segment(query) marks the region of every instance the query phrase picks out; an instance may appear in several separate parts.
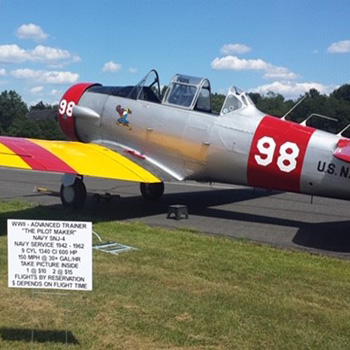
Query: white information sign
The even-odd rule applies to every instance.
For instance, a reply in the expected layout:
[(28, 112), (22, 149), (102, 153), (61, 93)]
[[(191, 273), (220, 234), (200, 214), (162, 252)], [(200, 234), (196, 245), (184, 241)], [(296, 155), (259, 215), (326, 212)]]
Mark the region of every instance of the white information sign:
[(87, 291), (92, 289), (92, 222), (64, 221), (24, 220), (8, 220), (8, 286), (15, 288), (37, 288)]

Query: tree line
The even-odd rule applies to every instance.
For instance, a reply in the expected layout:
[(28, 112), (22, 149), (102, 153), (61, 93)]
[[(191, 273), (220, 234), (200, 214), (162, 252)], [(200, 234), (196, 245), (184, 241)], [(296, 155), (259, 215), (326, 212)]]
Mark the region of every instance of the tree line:
[(53, 106), (40, 102), (33, 106), (28, 107), (23, 101), (20, 95), (16, 92), (12, 90), (9, 91), (5, 90), (0, 95), (0, 135), (4, 136), (17, 136), (29, 138), (56, 140), (64, 140), (65, 138), (59, 127), (57, 118), (48, 120), (31, 120), (26, 117), (27, 113), (34, 110), (43, 109), (57, 109), (57, 106)]
[[(280, 94), (270, 92), (266, 95), (262, 95), (258, 93), (249, 93), (249, 95), (259, 110), (267, 114), (281, 117), (287, 114), (292, 109), (285, 119), (300, 123), (313, 113), (319, 115), (336, 119), (336, 121), (322, 118), (315, 116), (307, 121), (307, 125), (332, 132), (337, 133), (345, 128), (350, 122), (350, 84), (346, 84), (341, 86), (328, 95), (321, 94), (317, 89), (312, 89), (304, 95), (300, 96), (297, 101), (286, 99)], [(59, 127), (57, 119), (41, 120), (31, 120), (26, 117), (27, 112), (39, 109), (53, 109), (57, 110), (57, 106), (48, 105), (41, 102), (33, 106), (28, 107), (23, 101), (20, 95), (13, 90), (9, 91), (5, 90), (0, 95), (0, 135), (57, 140), (64, 140), (65, 138)], [(214, 93), (212, 96), (212, 107), (214, 112), (219, 113), (226, 97), (221, 94)], [(293, 110), (293, 108), (303, 97), (305, 99)], [(350, 130), (343, 135), (350, 137)]]

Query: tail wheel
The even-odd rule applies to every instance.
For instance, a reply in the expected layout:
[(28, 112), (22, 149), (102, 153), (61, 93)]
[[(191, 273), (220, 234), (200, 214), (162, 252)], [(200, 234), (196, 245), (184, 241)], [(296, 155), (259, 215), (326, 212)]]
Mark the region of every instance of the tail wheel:
[(60, 194), (61, 199), (62, 203), (65, 207), (75, 208), (75, 209), (83, 207), (84, 204), (86, 199), (86, 188), (84, 184), (82, 179), (78, 178), (76, 178), (74, 184), (69, 186), (64, 186), (63, 184), (61, 185)]
[(140, 183), (140, 187), (141, 193), (144, 198), (148, 200), (157, 200), (161, 198), (164, 192), (164, 184), (165, 183), (162, 182), (158, 183)]

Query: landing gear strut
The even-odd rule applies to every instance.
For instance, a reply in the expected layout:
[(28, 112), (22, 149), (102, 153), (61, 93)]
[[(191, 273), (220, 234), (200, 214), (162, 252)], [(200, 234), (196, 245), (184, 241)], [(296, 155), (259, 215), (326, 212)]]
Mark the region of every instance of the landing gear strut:
[(86, 188), (81, 177), (76, 177), (73, 183), (68, 185), (63, 182), (61, 186), (60, 193), (61, 200), (63, 205), (66, 207), (77, 209), (83, 207), (84, 204), (86, 199)]
[(161, 198), (164, 192), (164, 184), (165, 183), (162, 182), (158, 183), (140, 183), (140, 189), (143, 197), (148, 200), (157, 200)]

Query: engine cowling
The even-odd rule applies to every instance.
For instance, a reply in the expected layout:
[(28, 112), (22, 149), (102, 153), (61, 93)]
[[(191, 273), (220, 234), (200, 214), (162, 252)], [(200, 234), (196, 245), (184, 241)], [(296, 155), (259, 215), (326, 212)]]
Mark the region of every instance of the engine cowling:
[(86, 90), (93, 86), (101, 84), (83, 83), (78, 84), (74, 85), (67, 90), (60, 101), (58, 109), (59, 117), (59, 125), (62, 131), (69, 140), (75, 141), (79, 141), (79, 137), (76, 131), (74, 114), (73, 111), (74, 106), (78, 104), (80, 99)]

